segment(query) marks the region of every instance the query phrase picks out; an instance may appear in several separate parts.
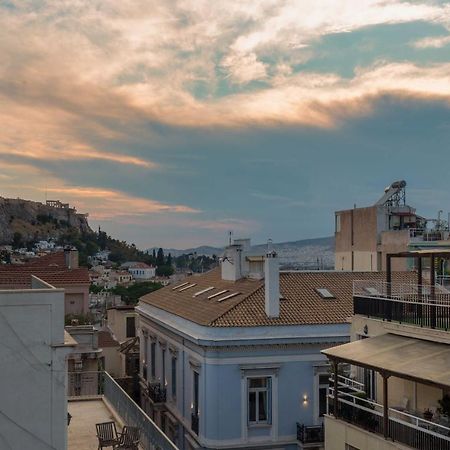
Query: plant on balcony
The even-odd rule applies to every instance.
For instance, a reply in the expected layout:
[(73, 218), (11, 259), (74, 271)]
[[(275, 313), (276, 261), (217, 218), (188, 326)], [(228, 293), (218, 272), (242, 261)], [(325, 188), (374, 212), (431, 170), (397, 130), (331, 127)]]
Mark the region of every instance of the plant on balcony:
[(442, 399), (438, 401), (438, 402), (440, 406), (438, 409), (438, 412), (443, 415), (450, 416), (450, 396), (449, 394), (445, 394)]

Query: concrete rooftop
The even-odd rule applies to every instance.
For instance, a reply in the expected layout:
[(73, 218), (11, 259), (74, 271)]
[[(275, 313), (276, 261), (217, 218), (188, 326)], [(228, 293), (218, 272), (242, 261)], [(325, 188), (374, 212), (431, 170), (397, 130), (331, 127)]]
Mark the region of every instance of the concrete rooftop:
[(96, 399), (92, 400), (88, 400), (72, 401), (68, 402), (68, 410), (72, 417), (68, 431), (68, 450), (98, 450), (98, 441), (96, 435), (95, 423), (105, 422), (113, 420), (116, 421), (117, 432), (120, 432), (122, 428), (105, 404), (102, 399)]

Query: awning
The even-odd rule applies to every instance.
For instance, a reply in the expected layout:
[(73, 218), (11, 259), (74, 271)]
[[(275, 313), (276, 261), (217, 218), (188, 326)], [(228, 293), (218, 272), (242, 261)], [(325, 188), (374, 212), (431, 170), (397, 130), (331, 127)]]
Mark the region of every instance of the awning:
[(324, 350), (321, 352), (331, 359), (340, 362), (344, 362), (372, 369), (402, 378), (445, 387), (450, 387), (450, 345), (391, 334), (385, 334), (376, 337), (363, 339)]

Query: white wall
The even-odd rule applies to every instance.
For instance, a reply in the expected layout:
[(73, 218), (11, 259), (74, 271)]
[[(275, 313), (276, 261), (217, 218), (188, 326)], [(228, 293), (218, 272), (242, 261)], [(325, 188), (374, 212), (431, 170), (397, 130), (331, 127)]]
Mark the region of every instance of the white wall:
[(64, 290), (52, 288), (48, 285), (35, 279), (33, 283), (34, 290), (16, 290), (0, 291), (0, 359), (2, 367), (0, 371), (0, 448), (16, 450), (66, 449), (67, 444), (67, 410), (66, 387), (66, 367), (65, 358), (71, 347), (64, 346)]

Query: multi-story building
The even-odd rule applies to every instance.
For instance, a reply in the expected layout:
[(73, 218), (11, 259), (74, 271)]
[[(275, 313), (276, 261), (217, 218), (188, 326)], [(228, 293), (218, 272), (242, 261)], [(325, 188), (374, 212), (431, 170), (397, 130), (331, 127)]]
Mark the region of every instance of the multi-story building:
[(71, 315), (86, 314), (89, 310), (89, 286), (90, 284), (88, 270), (86, 267), (79, 267), (78, 262), (78, 252), (76, 249), (68, 248), (63, 251), (55, 252), (39, 258), (36, 258), (27, 263), (18, 265), (10, 264), (0, 265), (0, 287), (7, 289), (11, 288), (16, 289), (28, 285), (31, 274), (36, 276), (55, 287), (64, 289), (64, 309), (65, 315)]
[[(333, 364), (333, 379), (329, 398), (330, 414), (325, 416), (325, 450), (364, 450), (369, 449), (390, 450), (397, 449), (446, 450), (450, 448), (450, 291), (435, 283), (434, 270), (437, 259), (450, 259), (450, 250), (419, 250), (388, 255), (386, 263), (388, 270), (385, 282), (375, 282), (371, 280), (354, 282), (354, 314), (351, 329), (352, 342), (323, 351)], [(393, 281), (390, 270), (393, 259), (415, 258), (418, 269), (415, 282), (404, 284)], [(431, 269), (431, 281), (424, 284), (422, 269), (427, 261)], [(351, 368), (346, 377), (342, 370), (350, 363)]]
[(319, 352), (331, 344), (349, 341), (349, 319), (352, 314), (352, 284), (354, 280), (368, 277), (373, 280), (382, 280), (382, 275), (375, 273), (327, 272), (279, 272), (276, 254), (270, 251), (265, 255), (252, 255), (249, 240), (236, 240), (226, 250), (220, 267), (202, 275), (188, 277), (182, 283), (165, 287), (143, 297), (136, 309), (139, 315), (139, 333), (141, 344), (142, 407), (180, 448), (229, 449), (237, 448), (256, 449), (288, 449), (312, 447), (320, 448), (322, 440), (322, 417), (325, 411), (329, 372), (326, 358)]
[[(386, 188), (383, 196), (372, 206), (339, 211), (335, 212), (335, 270), (378, 271), (386, 270), (385, 261), (387, 254), (421, 248), (450, 248), (449, 233), (449, 223), (441, 219), (441, 210), (436, 220), (428, 220), (416, 214), (416, 209), (406, 204), (405, 181), (396, 181)], [(414, 264), (413, 260), (403, 259), (395, 262), (394, 270), (411, 270)], [(433, 224), (433, 228), (427, 228), (428, 222)]]
[(2, 368), (0, 372), (0, 448), (16, 450), (31, 449), (42, 450), (53, 449), (67, 449), (67, 435), (66, 356), (70, 351), (72, 346), (76, 344), (64, 330), (64, 291), (54, 287), (35, 277), (29, 276), (28, 285), (20, 289), (0, 290), (0, 357)]

